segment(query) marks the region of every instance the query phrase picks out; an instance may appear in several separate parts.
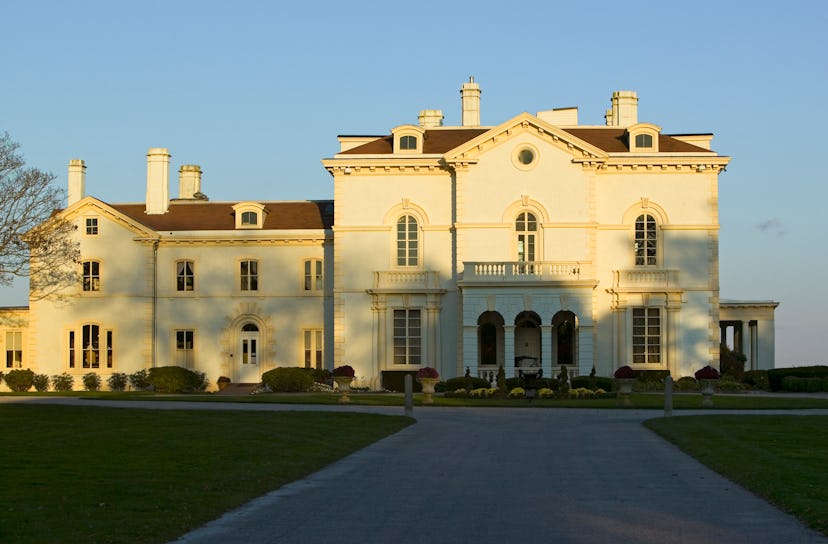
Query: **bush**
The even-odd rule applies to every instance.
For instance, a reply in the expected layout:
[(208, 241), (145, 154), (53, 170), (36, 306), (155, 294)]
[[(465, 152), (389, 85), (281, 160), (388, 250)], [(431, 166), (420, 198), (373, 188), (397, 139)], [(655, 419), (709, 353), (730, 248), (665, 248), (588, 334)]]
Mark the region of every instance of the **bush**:
[(42, 374), (36, 374), (33, 378), (33, 385), (38, 392), (46, 392), (49, 387), (49, 379), (48, 375)]
[(738, 353), (728, 348), (725, 344), (720, 345), (720, 363), (719, 367), (722, 375), (726, 375), (736, 380), (741, 380), (743, 376), (746, 359), (746, 355)]
[(123, 373), (114, 373), (107, 379), (107, 385), (111, 391), (124, 391), (128, 382), (128, 378), (127, 374)]
[(744, 391), (747, 387), (743, 384), (735, 380), (730, 377), (725, 377), (718, 380), (715, 385), (717, 391), (726, 392), (733, 392)]
[(318, 383), (329, 384), (331, 383), (332, 374), (330, 370), (324, 369), (311, 369), (312, 374), (314, 382)]
[(525, 398), (526, 394), (525, 390), (523, 388), (519, 387), (514, 387), (516, 388), (511, 389), (509, 393), (508, 394), (508, 398)]
[(134, 390), (145, 390), (150, 387), (150, 383), (148, 380), (148, 372), (145, 368), (130, 375), (128, 379), (131, 386)]
[(99, 375), (95, 372), (91, 372), (83, 375), (82, 379), (84, 390), (89, 391), (96, 391), (100, 390), (101, 383), (101, 379)]
[(615, 381), (612, 378), (595, 376), (578, 376), (571, 378), (571, 388), (586, 388), (594, 391), (598, 389), (611, 390)]
[(206, 379), (203, 373), (193, 371), (182, 367), (174, 366), (166, 366), (162, 367), (156, 367), (149, 369), (147, 380), (156, 392), (169, 393), (187, 393), (203, 391), (207, 385)]
[(782, 381), (787, 376), (791, 376), (803, 378), (816, 377), (824, 378), (828, 376), (828, 366), (820, 365), (818, 366), (811, 366), (783, 368), (772, 369), (767, 371), (770, 389), (772, 391), (778, 391), (783, 390)]
[(824, 377), (809, 377), (787, 376), (782, 379), (782, 387), (783, 391), (796, 392), (823, 392), (828, 391), (828, 378)]
[(274, 392), (306, 392), (313, 386), (314, 380), (313, 372), (308, 369), (297, 367), (279, 367), (266, 372), (262, 376), (262, 381)]
[(670, 376), (670, 370), (640, 370), (636, 372), (636, 377), (640, 383), (647, 385), (649, 389), (655, 387), (663, 390), (666, 377)]
[(694, 391), (699, 389), (699, 386), (696, 380), (691, 376), (685, 376), (678, 379), (674, 384), (674, 389), (677, 391)]
[(4, 378), (8, 387), (15, 392), (26, 392), (32, 387), (34, 378), (34, 372), (29, 369), (21, 370), (23, 369), (14, 369), (7, 373)]
[(754, 370), (750, 371), (745, 371), (741, 381), (751, 389), (768, 391), (769, 389), (768, 371), (762, 370)]
[(74, 382), (74, 377), (65, 372), (64, 373), (57, 375), (52, 376), (52, 384), (55, 391), (65, 392), (73, 390)]
[(470, 390), (482, 388), (488, 388), (492, 386), (487, 379), (468, 376), (464, 376), (462, 377), (457, 377), (446, 380), (437, 384), (434, 391), (441, 392), (451, 392), (460, 389)]

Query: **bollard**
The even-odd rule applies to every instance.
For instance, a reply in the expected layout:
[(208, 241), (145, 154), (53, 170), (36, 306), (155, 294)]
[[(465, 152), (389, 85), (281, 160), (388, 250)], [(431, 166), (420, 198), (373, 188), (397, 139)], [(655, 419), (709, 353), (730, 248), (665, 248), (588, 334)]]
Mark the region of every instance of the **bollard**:
[(672, 416), (672, 410), (673, 404), (672, 400), (673, 384), (673, 380), (671, 376), (667, 376), (665, 379), (664, 396), (664, 416), (668, 417)]
[(407, 374), (404, 379), (405, 401), (405, 406), (404, 411), (405, 415), (409, 417), (413, 417), (413, 379), (411, 375)]

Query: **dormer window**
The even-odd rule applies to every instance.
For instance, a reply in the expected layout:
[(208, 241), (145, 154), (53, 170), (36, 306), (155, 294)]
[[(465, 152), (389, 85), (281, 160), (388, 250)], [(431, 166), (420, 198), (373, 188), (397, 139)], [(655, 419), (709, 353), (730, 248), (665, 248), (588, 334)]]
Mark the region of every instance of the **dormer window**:
[(235, 214), (235, 228), (240, 229), (262, 229), (266, 215), (266, 211), (263, 205), (255, 202), (242, 202), (233, 206)]
[(400, 137), (400, 150), (417, 150), (417, 139), (415, 136), (408, 135)]
[(627, 127), (627, 133), (630, 152), (649, 153), (656, 153), (659, 151), (658, 146), (658, 139), (661, 128), (651, 123), (638, 123)]
[(635, 148), (653, 148), (653, 139), (652, 135), (648, 134), (639, 134), (635, 136)]
[(241, 222), (242, 226), (254, 226), (258, 225), (258, 214), (253, 211), (246, 211), (241, 213)]
[(402, 125), (392, 129), (394, 153), (414, 154), (423, 152), (422, 147), (425, 134), (425, 128), (413, 125)]

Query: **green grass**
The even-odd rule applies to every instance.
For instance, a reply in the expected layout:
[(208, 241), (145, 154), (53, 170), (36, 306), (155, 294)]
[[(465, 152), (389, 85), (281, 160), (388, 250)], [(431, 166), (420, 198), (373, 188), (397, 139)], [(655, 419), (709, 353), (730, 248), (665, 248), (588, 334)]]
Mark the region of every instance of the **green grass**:
[(31, 543), (142, 543), (167, 542), (249, 500), (309, 474), (338, 459), (414, 422), (406, 417), (348, 413), (209, 411), (179, 411), (0, 404), (0, 449), (3, 453), (0, 478), (0, 542)]
[[(229, 396), (209, 394), (173, 395), (168, 396), (139, 393), (92, 392), (75, 394), (87, 398), (110, 400), (160, 400), (206, 402), (273, 403), (298, 404), (338, 404), (339, 395), (328, 393), (282, 393), (236, 396)], [(616, 397), (601, 399), (535, 399), (531, 401), (525, 399), (485, 398), (481, 399), (465, 398), (447, 398), (438, 394), (434, 396), (434, 406), (478, 407), (595, 408), (614, 409), (619, 407)], [(732, 409), (747, 410), (786, 409), (828, 409), (828, 399), (800, 397), (745, 395), (715, 396), (713, 410)], [(404, 406), (404, 397), (400, 393), (351, 393), (352, 404), (379, 406)], [(640, 393), (631, 395), (633, 408), (663, 410), (663, 396), (659, 394)], [(673, 405), (674, 410), (701, 409), (701, 394), (675, 394)], [(418, 393), (414, 395), (414, 406), (421, 405), (422, 395)]]
[(709, 467), (795, 516), (814, 529), (828, 535), (828, 422), (828, 416), (746, 415), (738, 416), (715, 415), (665, 418), (646, 421), (645, 425)]

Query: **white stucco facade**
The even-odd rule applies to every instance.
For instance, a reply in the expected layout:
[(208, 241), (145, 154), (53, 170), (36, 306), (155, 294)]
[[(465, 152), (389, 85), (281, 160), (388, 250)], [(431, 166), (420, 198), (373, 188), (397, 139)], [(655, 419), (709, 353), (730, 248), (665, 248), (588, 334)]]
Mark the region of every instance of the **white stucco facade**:
[[(440, 110), (421, 111), (418, 125), (398, 125), (386, 136), (340, 136), (340, 151), (321, 161), (332, 177), (334, 201), (213, 203), (203, 199), (199, 167), (181, 166), (178, 199), (169, 200), (168, 151), (160, 148), (149, 149), (146, 204), (108, 204), (84, 195), (83, 161), (70, 162), (70, 204), (62, 214), (77, 224), (83, 264), (84, 282), (59, 301), (31, 299), (26, 328), (26, 366), (43, 374), (130, 371), (175, 363), (238, 382), (257, 382), (263, 372), (276, 366), (354, 366), (360, 384), (379, 389), (386, 375), (434, 365), (444, 378), (470, 373), (490, 377), (502, 365), (510, 376), (526, 365), (539, 365), (547, 377), (566, 365), (571, 373), (609, 375), (622, 364), (641, 369), (669, 369), (674, 377), (685, 376), (708, 364), (718, 366), (720, 336), (718, 178), (730, 159), (710, 150), (711, 134), (666, 136), (657, 125), (639, 122), (635, 92), (615, 92), (603, 126), (578, 126), (576, 108), (518, 115), (496, 126), (480, 126), (480, 89), (472, 80), (462, 86), (462, 126), (444, 127)], [(750, 324), (751, 368), (773, 368), (773, 304), (740, 306), (732, 302), (725, 310)], [(760, 321), (742, 314), (761, 311)], [(94, 335), (96, 347), (83, 346)]]

